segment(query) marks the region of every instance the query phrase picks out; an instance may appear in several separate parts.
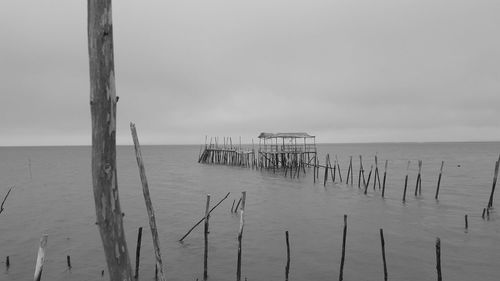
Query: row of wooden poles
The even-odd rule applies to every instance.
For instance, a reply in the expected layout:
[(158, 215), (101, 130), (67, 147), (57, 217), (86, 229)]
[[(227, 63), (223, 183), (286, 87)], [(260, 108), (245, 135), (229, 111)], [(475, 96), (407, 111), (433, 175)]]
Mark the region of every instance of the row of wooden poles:
[[(378, 163), (378, 157), (374, 156), (374, 165), (371, 165), (370, 170), (367, 177), (365, 177), (365, 173), (362, 156), (360, 154), (359, 159), (358, 188), (363, 189), (366, 195), (372, 179), (373, 179), (372, 185), (374, 191), (378, 185), (378, 188), (381, 192), (381, 197), (385, 196), (388, 160), (385, 161), (383, 176), (381, 181)], [(313, 179), (314, 183), (319, 180), (320, 168), (324, 169), (323, 178), (323, 184), (325, 187), (330, 177), (335, 184), (338, 175), (339, 182), (342, 182), (342, 176), (339, 162), (336, 155), (333, 166), (328, 153), (325, 158), (325, 164), (321, 165), (316, 157), (313, 164), (305, 164), (313, 167)], [(500, 155), (498, 159), (495, 163), (492, 186), (487, 206), (482, 209), (482, 217), (485, 218), (485, 215), (489, 217), (489, 213), (493, 206), (493, 200), (499, 171), (500, 161)], [(414, 196), (418, 196), (422, 194), (422, 160), (417, 160), (418, 170), (417, 178), (415, 183)], [(353, 158), (351, 155), (346, 177), (346, 184), (353, 186), (354, 182)], [(437, 200), (439, 196), (440, 188), (443, 174), (444, 162), (442, 160), (439, 170), (434, 198)], [(406, 173), (404, 181), (404, 187), (401, 201), (406, 202), (406, 193), (407, 195), (409, 173), (411, 161), (408, 161), (406, 167)]]

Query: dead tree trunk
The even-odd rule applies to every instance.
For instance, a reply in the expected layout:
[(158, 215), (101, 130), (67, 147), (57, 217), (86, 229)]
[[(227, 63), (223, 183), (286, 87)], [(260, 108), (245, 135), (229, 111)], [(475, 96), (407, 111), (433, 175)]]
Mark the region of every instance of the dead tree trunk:
[(116, 170), (116, 106), (117, 100), (115, 88), (114, 60), (113, 55), (113, 37), (111, 0), (88, 0), (88, 41), (90, 84), (90, 101), (92, 125), (92, 170), (93, 188), (97, 221), (111, 280), (132, 280), (132, 272), (123, 226), (122, 212), (120, 206)]

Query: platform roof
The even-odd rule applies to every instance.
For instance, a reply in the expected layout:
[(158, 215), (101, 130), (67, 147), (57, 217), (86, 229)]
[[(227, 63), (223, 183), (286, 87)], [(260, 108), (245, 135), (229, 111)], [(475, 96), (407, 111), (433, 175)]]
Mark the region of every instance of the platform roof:
[(263, 132), (257, 137), (261, 139), (280, 138), (313, 138), (316, 136), (312, 136), (307, 133), (303, 132), (299, 132), (279, 133), (267, 133)]

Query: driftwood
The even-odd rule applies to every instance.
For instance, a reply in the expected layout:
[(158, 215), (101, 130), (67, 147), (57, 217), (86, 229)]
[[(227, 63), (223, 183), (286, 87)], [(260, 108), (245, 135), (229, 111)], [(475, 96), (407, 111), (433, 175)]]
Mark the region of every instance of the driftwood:
[(160, 281), (165, 281), (165, 277), (163, 271), (163, 266), (161, 254), (160, 249), (158, 233), (156, 223), (155, 216), (149, 191), (145, 168), (143, 162), (140, 146), (135, 126), (135, 124), (131, 123), (130, 124), (131, 131), (134, 144), (135, 152), (141, 180), (142, 184), (143, 193), (147, 210), (151, 230), (154, 249), (155, 250), (156, 264), (159, 272), (159, 277)]
[[(204, 217), (198, 221), (181, 239), (179, 239), (179, 242), (182, 242), (199, 224), (205, 220), (205, 217)], [(220, 200), (215, 206), (210, 209), (209, 214), (217, 207), (228, 197), (230, 193), (228, 192), (225, 197)]]
[(90, 102), (92, 125), (92, 169), (93, 189), (96, 212), (96, 222), (98, 226), (103, 246), (110, 277), (111, 280), (132, 280), (131, 266), (123, 226), (123, 217), (120, 205), (116, 169), (116, 104), (118, 100), (116, 94), (113, 49), (113, 32), (111, 0), (88, 0), (88, 40), (90, 87)]

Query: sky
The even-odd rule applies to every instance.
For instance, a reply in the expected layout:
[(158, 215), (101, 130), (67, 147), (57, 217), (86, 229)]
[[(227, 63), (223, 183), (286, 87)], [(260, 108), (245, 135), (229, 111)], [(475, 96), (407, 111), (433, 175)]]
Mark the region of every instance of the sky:
[[(500, 0), (439, 0), (324, 1), (266, 0), (240, 1), (228, 0), (192, 1), (114, 0), (113, 7), (116, 90), (120, 98), (117, 111), (117, 144), (132, 144), (128, 122), (135, 122), (141, 144), (202, 144), (207, 136), (229, 136), (250, 143), (261, 132), (307, 132), (323, 143), (369, 142), (482, 141), (500, 141)], [(0, 4), (0, 146), (47, 145), (89, 145), (91, 141), (87, 36), (87, 3), (81, 0), (2, 0)]]

